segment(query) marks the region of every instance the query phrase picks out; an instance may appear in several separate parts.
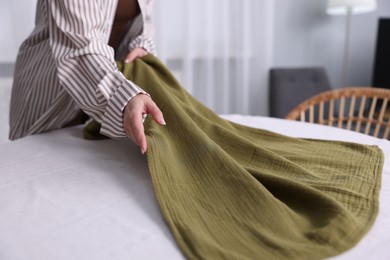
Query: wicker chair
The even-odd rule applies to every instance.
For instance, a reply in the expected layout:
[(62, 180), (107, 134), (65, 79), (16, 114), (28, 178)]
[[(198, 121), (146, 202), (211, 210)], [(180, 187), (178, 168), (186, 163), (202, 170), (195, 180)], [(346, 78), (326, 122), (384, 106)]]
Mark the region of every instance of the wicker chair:
[(349, 87), (347, 88), (335, 89), (318, 94), (302, 102), (289, 112), (286, 119), (332, 126), (346, 129), (362, 133), (381, 138), (389, 139), (390, 121), (390, 89), (367, 87)]

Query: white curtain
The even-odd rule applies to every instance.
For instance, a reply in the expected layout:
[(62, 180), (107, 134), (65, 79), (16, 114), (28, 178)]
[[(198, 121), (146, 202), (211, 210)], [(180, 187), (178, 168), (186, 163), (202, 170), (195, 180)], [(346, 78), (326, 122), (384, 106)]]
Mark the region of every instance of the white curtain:
[(186, 89), (203, 103), (216, 112), (222, 114), (234, 113), (268, 115), (268, 72), (272, 62), (273, 0), (157, 0), (155, 8), (155, 19), (158, 51), (160, 59), (169, 67)]
[[(224, 114), (231, 113), (268, 115), (268, 70), (272, 63), (273, 15), (273, 0), (155, 0), (155, 22), (157, 30), (157, 43), (159, 56), (175, 74), (186, 89), (202, 102), (218, 113)], [(36, 1), (24, 0), (17, 1), (9, 0), (0, 0), (0, 20), (2, 24), (0, 28), (0, 63), (13, 63), (20, 43), (33, 28)]]

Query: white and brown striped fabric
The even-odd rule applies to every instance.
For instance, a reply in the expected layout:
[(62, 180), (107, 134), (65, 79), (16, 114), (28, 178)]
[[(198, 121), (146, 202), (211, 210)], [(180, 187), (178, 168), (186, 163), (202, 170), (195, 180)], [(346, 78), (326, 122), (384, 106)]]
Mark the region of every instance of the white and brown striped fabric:
[(155, 54), (154, 32), (151, 16), (153, 1), (149, 0), (138, 0), (141, 14), (128, 24), (128, 29), (126, 34), (115, 53), (108, 43), (118, 0), (38, 0), (37, 5), (36, 22), (34, 30), (22, 44), (20, 48), (16, 63), (11, 100), (10, 117), (10, 133), (9, 138), (13, 140), (29, 135), (60, 128), (72, 120), (81, 110), (102, 124), (101, 133), (112, 138), (126, 138), (123, 126), (123, 110), (128, 101), (137, 94), (143, 92), (141, 88), (126, 78), (118, 71), (115, 60), (123, 58), (129, 51), (136, 47), (142, 47), (150, 53)]

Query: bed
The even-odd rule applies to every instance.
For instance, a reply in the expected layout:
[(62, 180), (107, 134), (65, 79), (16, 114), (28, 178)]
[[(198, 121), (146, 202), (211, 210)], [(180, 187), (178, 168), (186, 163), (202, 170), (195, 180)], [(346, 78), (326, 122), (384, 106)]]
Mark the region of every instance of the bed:
[[(184, 259), (184, 258), (164, 222), (154, 195), (146, 160), (137, 147), (129, 141), (106, 140), (102, 141), (87, 141), (82, 138), (81, 125), (29, 137), (0, 145), (0, 259), (37, 260), (54, 259), (58, 260), (79, 259)], [(390, 145), (389, 141), (341, 129), (311, 124), (266, 117), (234, 115), (225, 115), (224, 118), (238, 123), (269, 130), (290, 136), (334, 140), (339, 140), (378, 145), (385, 154), (379, 214), (373, 227), (356, 247), (332, 259), (390, 259), (390, 251), (387, 246), (390, 242)]]

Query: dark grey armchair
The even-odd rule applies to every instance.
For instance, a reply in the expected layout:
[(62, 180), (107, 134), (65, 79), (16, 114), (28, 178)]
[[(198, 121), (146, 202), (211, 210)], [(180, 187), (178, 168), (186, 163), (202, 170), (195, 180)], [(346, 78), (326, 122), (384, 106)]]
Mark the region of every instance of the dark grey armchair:
[(273, 117), (283, 118), (297, 105), (301, 102), (310, 97), (321, 92), (331, 89), (325, 69), (321, 67), (312, 67), (310, 68), (274, 68), (270, 70), (269, 95), (269, 100), (270, 116)]

